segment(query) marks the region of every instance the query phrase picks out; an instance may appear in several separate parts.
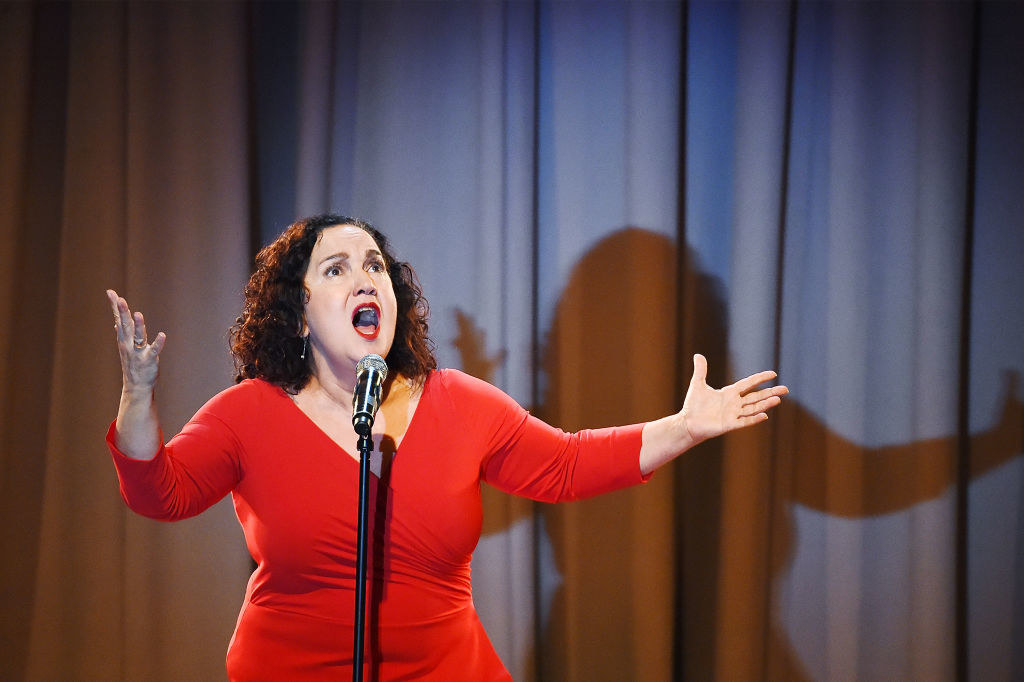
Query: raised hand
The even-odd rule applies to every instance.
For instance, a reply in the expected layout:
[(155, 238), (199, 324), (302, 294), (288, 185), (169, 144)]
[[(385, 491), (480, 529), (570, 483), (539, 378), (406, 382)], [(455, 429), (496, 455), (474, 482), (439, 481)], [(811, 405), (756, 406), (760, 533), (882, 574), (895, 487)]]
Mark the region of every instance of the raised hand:
[(767, 419), (767, 411), (780, 403), (782, 396), (789, 392), (786, 386), (775, 386), (753, 391), (757, 386), (776, 377), (775, 371), (766, 371), (755, 374), (720, 389), (714, 389), (707, 384), (707, 362), (703, 355), (694, 355), (694, 372), (681, 410), (678, 413), (644, 424), (639, 462), (641, 472), (646, 475), (701, 442), (729, 431), (759, 423)]
[(706, 383), (707, 362), (704, 356), (697, 354), (694, 358), (694, 370), (680, 415), (684, 420), (686, 431), (694, 444), (736, 429), (767, 421), (767, 411), (781, 403), (781, 397), (789, 392), (786, 386), (774, 386), (754, 391), (755, 387), (776, 377), (775, 371), (765, 371), (749, 376), (721, 389), (714, 389)]
[(115, 329), (123, 374), (124, 388), (129, 391), (144, 390), (152, 390), (158, 376), (159, 356), (166, 342), (166, 335), (162, 332), (158, 333), (152, 344), (148, 342), (144, 317), (141, 312), (131, 312), (125, 299), (112, 290), (107, 290), (106, 294), (111, 304), (115, 320)]
[(160, 431), (153, 390), (158, 375), (159, 357), (166, 341), (166, 335), (161, 331), (152, 342), (148, 342), (144, 317), (140, 312), (131, 312), (124, 298), (119, 297), (115, 291), (109, 289), (106, 293), (114, 314), (116, 334), (123, 375), (123, 386), (116, 424), (116, 444), (126, 456), (137, 459), (152, 459), (160, 448)]

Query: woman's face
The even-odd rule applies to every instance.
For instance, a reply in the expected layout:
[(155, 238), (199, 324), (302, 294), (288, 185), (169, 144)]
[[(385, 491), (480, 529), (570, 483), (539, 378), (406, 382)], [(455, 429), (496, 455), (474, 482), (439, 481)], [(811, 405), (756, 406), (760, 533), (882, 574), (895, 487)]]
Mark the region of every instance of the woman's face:
[(305, 321), (309, 336), (309, 342), (318, 371), (322, 370), (325, 362), (339, 378), (353, 369), (360, 359), (373, 352), (385, 358), (393, 342), (397, 315), (397, 303), (390, 277), (386, 270), (384, 259), (372, 237), (363, 229), (350, 225), (339, 225), (324, 229), (313, 248), (304, 281), (310, 295), (305, 307)]

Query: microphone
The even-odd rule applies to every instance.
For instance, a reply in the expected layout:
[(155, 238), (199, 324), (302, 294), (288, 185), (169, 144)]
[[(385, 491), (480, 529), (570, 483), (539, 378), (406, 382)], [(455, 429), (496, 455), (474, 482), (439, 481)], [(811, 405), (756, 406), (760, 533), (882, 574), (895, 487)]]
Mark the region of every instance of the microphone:
[(383, 358), (375, 354), (368, 354), (358, 362), (356, 368), (357, 380), (356, 389), (353, 395), (353, 416), (352, 421), (354, 429), (360, 436), (369, 438), (375, 415), (380, 405), (382, 387), (388, 371), (387, 366)]

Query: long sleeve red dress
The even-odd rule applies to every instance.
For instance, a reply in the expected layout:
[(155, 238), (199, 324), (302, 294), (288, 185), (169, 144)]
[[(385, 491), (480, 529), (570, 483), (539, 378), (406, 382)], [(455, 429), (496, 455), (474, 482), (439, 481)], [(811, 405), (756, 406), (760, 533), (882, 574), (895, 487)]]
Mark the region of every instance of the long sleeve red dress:
[[(364, 662), (366, 679), (510, 680), (484, 631), (471, 601), (470, 560), (481, 533), (481, 479), (507, 492), (547, 502), (578, 499), (643, 481), (638, 462), (642, 424), (567, 434), (533, 417), (499, 389), (455, 370), (431, 372), (401, 445), (370, 485), (371, 543)], [(227, 673), (233, 681), (351, 679), (359, 465), (305, 415), (282, 389), (261, 380), (246, 380), (213, 397), (151, 461), (132, 460), (117, 450), (113, 423), (107, 435), (125, 501), (137, 513), (167, 521), (195, 516), (230, 492), (250, 552), (256, 563), (227, 654)]]

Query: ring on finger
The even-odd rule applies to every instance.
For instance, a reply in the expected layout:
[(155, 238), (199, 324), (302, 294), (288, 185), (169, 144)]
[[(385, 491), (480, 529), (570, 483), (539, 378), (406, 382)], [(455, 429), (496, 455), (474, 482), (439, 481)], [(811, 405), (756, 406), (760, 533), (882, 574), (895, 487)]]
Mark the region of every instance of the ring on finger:
[(134, 346), (137, 349), (141, 349), (145, 347), (145, 343), (144, 339), (135, 338), (134, 340), (133, 338)]

